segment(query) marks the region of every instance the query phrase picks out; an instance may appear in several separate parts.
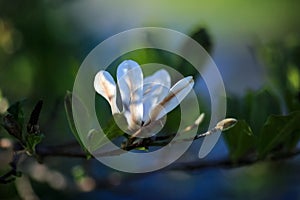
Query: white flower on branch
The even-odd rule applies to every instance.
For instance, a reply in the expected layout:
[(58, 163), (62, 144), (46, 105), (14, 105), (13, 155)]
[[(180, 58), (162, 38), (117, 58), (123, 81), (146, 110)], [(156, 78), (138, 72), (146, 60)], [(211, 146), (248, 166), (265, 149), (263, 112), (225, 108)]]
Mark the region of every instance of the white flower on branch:
[(101, 70), (96, 75), (94, 81), (94, 87), (97, 93), (104, 97), (109, 103), (111, 107), (112, 114), (122, 114), (125, 116), (127, 123), (127, 130), (134, 134), (131, 136), (138, 136), (144, 129), (144, 132), (151, 131), (157, 124), (161, 124), (161, 119), (168, 113), (178, 106), (191, 90), (194, 84), (195, 83), (191, 75), (180, 80), (171, 88), (171, 81), (169, 73), (165, 70), (160, 70), (150, 76), (144, 78), (139, 64), (131, 60), (126, 60), (119, 65), (117, 71), (117, 80), (119, 91), (121, 96), (122, 108), (120, 109), (117, 105), (117, 86), (111, 75), (106, 71)]

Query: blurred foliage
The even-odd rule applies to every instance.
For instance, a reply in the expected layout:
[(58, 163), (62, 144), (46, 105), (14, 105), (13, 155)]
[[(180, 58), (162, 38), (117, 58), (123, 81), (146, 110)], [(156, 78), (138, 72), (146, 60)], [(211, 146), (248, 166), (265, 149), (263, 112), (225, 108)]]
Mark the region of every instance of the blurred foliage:
[(53, 11), (56, 6), (64, 4), (64, 1), (55, 1), (46, 3), (45, 1), (32, 0), (28, 3), (21, 0), (16, 0), (12, 2), (0, 0), (0, 85), (3, 96), (10, 102), (14, 102), (18, 99), (30, 99), (25, 105), (24, 110), (29, 112), (34, 105), (34, 99), (43, 99), (44, 103), (43, 108), (48, 112), (42, 112), (40, 122), (43, 128), (48, 130), (46, 134), (48, 143), (57, 143), (57, 130), (59, 130), (61, 140), (69, 140), (70, 134), (63, 107), (63, 97), (66, 91), (71, 89), (80, 61), (79, 55), (81, 50), (80, 42), (72, 32), (70, 28), (71, 24)]
[(281, 152), (289, 151), (293, 151), (296, 147), (297, 143), (299, 142), (300, 136), (300, 125), (299, 121), (300, 117), (300, 111), (298, 111), (286, 116), (270, 116), (263, 127), (260, 133), (258, 140), (258, 150), (259, 156), (263, 158), (267, 156), (269, 152), (275, 149)]
[[(1, 12), (0, 16), (1, 46), (0, 50), (1, 66), (0, 79), (3, 92), (8, 98), (18, 98), (26, 96), (39, 97), (50, 99), (56, 98), (52, 94), (58, 94), (63, 95), (68, 87), (72, 87), (72, 76), (74, 76), (79, 63), (75, 58), (76, 52), (69, 50), (76, 47), (72, 37), (69, 36), (68, 30), (63, 20), (54, 16), (51, 12), (51, 9), (45, 7), (41, 1), (33, 0), (30, 4), (20, 0), (16, 0), (13, 4), (7, 1), (0, 1), (0, 6)], [(22, 84), (22, 90), (18, 87)]]
[(300, 140), (300, 101), (299, 97), (300, 87), (300, 66), (299, 59), (300, 37), (293, 36), (294, 39), (288, 38), (289, 41), (273, 43), (259, 48), (258, 53), (263, 59), (270, 74), (269, 78), (270, 82), (263, 90), (256, 92), (250, 91), (242, 98), (233, 97), (229, 98), (228, 104), (228, 108), (230, 115), (238, 117), (245, 120), (240, 122), (224, 136), (228, 146), (232, 160), (236, 162), (246, 156), (252, 156), (253, 159), (262, 159), (271, 156), (275, 156), (284, 153), (293, 152)]
[(246, 95), (242, 97), (235, 97), (233, 96), (228, 98), (228, 111), (230, 116), (237, 116), (241, 119), (244, 119), (250, 125), (252, 130), (256, 135), (270, 114), (281, 114), (280, 104), (278, 99), (273, 93), (273, 92), (265, 88), (259, 91), (248, 91)]
[(7, 113), (3, 118), (3, 126), (11, 136), (15, 137), (18, 140), (19, 144), (23, 146), (25, 150), (28, 154), (36, 156), (35, 148), (37, 144), (39, 144), (42, 140), (44, 136), (41, 132), (39, 126), (38, 122), (40, 114), (42, 107), (42, 101), (39, 101), (35, 106), (31, 113), (29, 120), (26, 124), (24, 120), (25, 116), (23, 111), (23, 107), (24, 101), (20, 101), (13, 104), (8, 108)]
[[(66, 91), (71, 89), (76, 73), (81, 61), (84, 49), (89, 51), (91, 47), (70, 28), (73, 24), (54, 12), (52, 8), (58, 5), (63, 5), (65, 1), (47, 1), (33, 0), (29, 1), (17, 0), (12, 1), (0, 0), (0, 112), (2, 120), (2, 124), (10, 135), (4, 135), (1, 126), (0, 137), (9, 137), (24, 146), (28, 153), (34, 155), (36, 146), (45, 141), (50, 144), (62, 143), (72, 137), (71, 132), (80, 143), (79, 138), (73, 123), (71, 109), (70, 92), (65, 99), (66, 116), (63, 107), (62, 99)], [(223, 135), (229, 150), (230, 158), (237, 163), (243, 158), (260, 159), (267, 159), (273, 156), (294, 151), (299, 141), (300, 135), (299, 121), (300, 97), (300, 35), (291, 35), (281, 40), (258, 47), (257, 56), (263, 61), (269, 75), (269, 83), (259, 91), (248, 91), (246, 95), (242, 97), (230, 96), (228, 100), (228, 115), (239, 119), (238, 123)], [(110, 65), (111, 74), (115, 74), (116, 66), (124, 59), (133, 59), (142, 64), (150, 62), (155, 62), (165, 64), (181, 72), (184, 76), (197, 74), (194, 68), (185, 60), (167, 52), (149, 49), (131, 52), (117, 59)], [(252, 173), (240, 176), (236, 184), (237, 188), (257, 188), (265, 182), (272, 182), (270, 178), (266, 181), (264, 175), (269, 172), (268, 176), (272, 177), (274, 173), (273, 166), (254, 166)], [(210, 53), (214, 48), (214, 42), (207, 28), (200, 27), (191, 32), (191, 37), (201, 44)], [(69, 197), (66, 191), (60, 192), (52, 186), (41, 181), (33, 180), (33, 184), (39, 194), (47, 199), (51, 192), (51, 198), (60, 197)], [(16, 185), (12, 183), (0, 186), (0, 199), (17, 199)], [(67, 176), (70, 170), (70, 165), (77, 165), (79, 161), (55, 160), (45, 164), (60, 168)], [(13, 162), (9, 166), (10, 172), (1, 169), (2, 181), (11, 181), (20, 174)], [(179, 110), (175, 110), (167, 117), (174, 123), (167, 123), (165, 131), (177, 130)], [(96, 108), (101, 108), (102, 112), (97, 113), (100, 121), (104, 120), (109, 124), (110, 114), (98, 97)], [(40, 113), (40, 106), (30, 101), (24, 102), (20, 101), (8, 106), (9, 102), (24, 98), (44, 100), (44, 112)], [(71, 170), (75, 178), (82, 180), (86, 172), (81, 167)], [(108, 125), (106, 132), (115, 133), (115, 127)], [(188, 44), (182, 44), (182, 51), (188, 51)], [(201, 112), (209, 113), (208, 108), (203, 108)], [(38, 118), (42, 127), (36, 126)], [(88, 151), (81, 145), (89, 157)], [(95, 141), (101, 141), (96, 138), (91, 138)], [(119, 137), (119, 133), (111, 137)], [(245, 185), (240, 184), (242, 178)], [(67, 125), (67, 118), (69, 122), (70, 129)], [(244, 193), (238, 195), (245, 197)], [(99, 173), (98, 169), (92, 170)], [(75, 192), (72, 197), (77, 197)], [(94, 146), (100, 146), (97, 142)]]

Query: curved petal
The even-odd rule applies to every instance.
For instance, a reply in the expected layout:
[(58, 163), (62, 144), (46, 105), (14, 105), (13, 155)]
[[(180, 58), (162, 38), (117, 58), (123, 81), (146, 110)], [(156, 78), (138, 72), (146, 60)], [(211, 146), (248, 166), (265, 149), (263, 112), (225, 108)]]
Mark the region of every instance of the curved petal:
[(159, 102), (168, 94), (170, 89), (171, 81), (169, 74), (166, 70), (159, 70), (151, 76), (147, 77), (144, 79), (143, 90), (143, 104), (144, 108), (143, 113), (143, 121), (146, 122), (149, 120), (151, 111), (155, 105)]
[(171, 83), (171, 79), (169, 73), (165, 70), (163, 69), (158, 71), (151, 76), (145, 78), (144, 81), (144, 96), (150, 94), (151, 96), (151, 92), (149, 92), (149, 88), (150, 89), (154, 86), (160, 86), (156, 88), (156, 91), (158, 91), (155, 95), (158, 99), (157, 98), (158, 102), (162, 100), (167, 94), (165, 91), (170, 89)]
[(143, 74), (139, 64), (131, 60), (124, 61), (118, 66), (117, 73), (118, 84), (120, 92), (123, 105), (123, 110), (124, 114), (127, 119), (130, 129), (134, 129), (142, 124), (143, 110), (143, 104), (142, 100), (143, 94)]
[(112, 114), (119, 113), (119, 110), (116, 103), (116, 85), (114, 80), (110, 74), (108, 72), (104, 71), (99, 71), (96, 75), (94, 81), (94, 87), (97, 93), (104, 97), (109, 103), (111, 107), (112, 113)]
[(177, 107), (179, 103), (183, 100), (193, 87), (194, 83), (192, 76), (191, 76), (184, 78), (179, 81), (171, 88), (169, 93), (159, 104), (155, 106), (151, 113), (151, 119), (154, 120), (158, 120), (176, 107)]

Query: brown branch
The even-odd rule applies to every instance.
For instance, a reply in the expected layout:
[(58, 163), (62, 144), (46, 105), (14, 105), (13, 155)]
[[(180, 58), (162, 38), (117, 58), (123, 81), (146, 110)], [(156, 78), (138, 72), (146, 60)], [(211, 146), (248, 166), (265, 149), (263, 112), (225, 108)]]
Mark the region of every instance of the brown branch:
[[(255, 158), (244, 158), (234, 162), (228, 158), (220, 159), (221, 160), (206, 161), (200, 160), (195, 162), (181, 163), (176, 163), (166, 168), (153, 173), (158, 173), (175, 170), (176, 171), (189, 171), (202, 170), (216, 168), (237, 168), (251, 165), (256, 163), (263, 162), (284, 160), (300, 155), (300, 149), (296, 149), (295, 151), (291, 152), (274, 155), (267, 158), (263, 160)], [(45, 146), (39, 145), (36, 152), (41, 158), (49, 156), (76, 157), (79, 158), (86, 158), (86, 153), (81, 149), (79, 144), (74, 142), (62, 145), (50, 146)], [(103, 178), (105, 179), (97, 180), (97, 188), (110, 188), (115, 186), (109, 182), (109, 178)], [(119, 155), (120, 153), (124, 153), (124, 151), (116, 150), (118, 151), (112, 151), (100, 153), (100, 154), (96, 156), (108, 156)], [(134, 180), (142, 178), (145, 176), (152, 174), (152, 173), (146, 173), (148, 174), (143, 174), (131, 176), (126, 177), (126, 180)], [(136, 146), (131, 146), (126, 148), (128, 150), (136, 148)], [(14, 179), (8, 179), (9, 182)], [(138, 144), (142, 146), (145, 144)], [(1, 182), (5, 183), (4, 181)]]
[[(247, 158), (241, 159), (235, 162), (234, 162), (228, 158), (212, 161), (200, 161), (189, 163), (180, 163), (173, 165), (166, 169), (171, 170), (197, 170), (211, 168), (233, 168), (246, 166), (251, 165), (255, 163), (266, 161), (273, 161), (284, 160), (295, 156), (300, 155), (300, 149), (296, 149), (295, 151), (282, 154), (275, 156), (273, 156), (263, 160), (259, 159)], [(76, 148), (66, 148), (62, 145), (58, 146), (50, 146), (46, 147), (41, 145), (37, 150), (37, 154), (42, 157), (51, 156), (76, 157), (81, 158), (86, 158), (85, 152), (80, 149), (78, 144)], [(125, 151), (116, 150), (114, 151), (105, 152), (97, 154), (97, 156), (114, 156), (119, 155)], [(138, 147), (129, 146), (126, 150), (130, 150)], [(143, 146), (142, 144), (139, 146)]]
[[(36, 149), (37, 155), (42, 158), (50, 156), (61, 157), (69, 157), (86, 158), (87, 156), (85, 152), (81, 148), (77, 141), (73, 141), (66, 144), (57, 145), (53, 146), (48, 146), (38, 145)], [(199, 169), (217, 167), (227, 168), (228, 167), (238, 167), (252, 164), (263, 160), (253, 159), (242, 159), (236, 162), (233, 162), (229, 159), (224, 159), (222, 160), (214, 161), (210, 161), (191, 163), (178, 164), (171, 169), (175, 169), (173, 170), (180, 169), (190, 169), (188, 170)], [(152, 138), (142, 140), (140, 143), (131, 143), (123, 148), (123, 150), (116, 150), (105, 152), (101, 152), (94, 156), (100, 157), (107, 156), (116, 156), (139, 147), (162, 146), (168, 144), (170, 139), (175, 136), (175, 134), (171, 134), (167, 136), (163, 136), (151, 137)], [(283, 154), (269, 158), (269, 160), (280, 160), (289, 158), (300, 154), (300, 148), (292, 152)], [(207, 135), (207, 133), (202, 134), (198, 134), (192, 139), (195, 140)], [(14, 149), (18, 151), (24, 150), (19, 147)], [(161, 141), (166, 140), (168, 141)]]
[[(234, 162), (228, 158), (219, 160), (211, 161), (201, 161), (186, 163), (181, 163), (175, 164), (167, 168), (167, 170), (197, 170), (211, 168), (230, 168), (241, 167), (264, 161), (271, 161), (284, 160), (295, 156), (300, 155), (300, 149), (296, 149), (295, 151), (273, 156), (263, 160), (255, 158), (244, 158)], [(38, 145), (36, 149), (36, 153), (38, 157), (42, 158), (50, 156), (61, 157), (67, 157), (86, 158), (87, 156), (85, 152), (81, 148), (79, 144), (75, 141), (65, 144), (52, 146), (48, 146)], [(140, 142), (136, 143), (131, 143), (123, 148), (123, 150), (118, 149), (113, 151), (101, 152), (94, 156), (98, 157), (109, 156), (116, 156), (139, 147), (162, 146), (168, 144), (168, 141), (160, 141), (163, 139), (170, 139), (170, 137), (174, 135), (172, 134), (169, 136), (157, 137), (153, 137), (149, 139), (145, 139)], [(201, 138), (199, 137), (207, 135), (205, 134), (198, 135), (194, 137), (194, 140)], [(21, 151), (24, 149), (17, 149), (17, 151)]]

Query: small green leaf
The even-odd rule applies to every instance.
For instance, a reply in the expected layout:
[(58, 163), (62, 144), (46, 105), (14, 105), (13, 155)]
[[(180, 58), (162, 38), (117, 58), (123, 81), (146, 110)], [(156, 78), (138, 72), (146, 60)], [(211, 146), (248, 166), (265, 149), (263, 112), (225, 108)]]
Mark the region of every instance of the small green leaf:
[(138, 147), (136, 148), (135, 149), (135, 150), (144, 151), (148, 152), (150, 150), (146, 147)]
[(270, 116), (263, 127), (259, 137), (258, 145), (258, 149), (259, 157), (262, 158), (266, 157), (273, 149), (280, 148), (291, 149), (296, 146), (299, 140), (300, 136), (300, 111), (296, 111), (286, 116), (274, 115)]
[(239, 120), (235, 125), (235, 126), (226, 131), (223, 135), (227, 144), (230, 154), (231, 159), (235, 162), (239, 159), (244, 156), (248, 153), (255, 148), (255, 138), (250, 127), (249, 126), (244, 120)]
[[(77, 131), (74, 121), (72, 109), (72, 100), (73, 96), (71, 92), (67, 91), (64, 101), (65, 109), (69, 126), (71, 130), (71, 131), (80, 145), (83, 150), (87, 155), (87, 158), (91, 157), (89, 152), (84, 145)], [(80, 100), (78, 99), (77, 99), (78, 101)]]
[(28, 152), (32, 155), (33, 154), (35, 154), (35, 149), (36, 145), (40, 143), (44, 137), (44, 135), (42, 134), (27, 134), (26, 137), (26, 148)]

